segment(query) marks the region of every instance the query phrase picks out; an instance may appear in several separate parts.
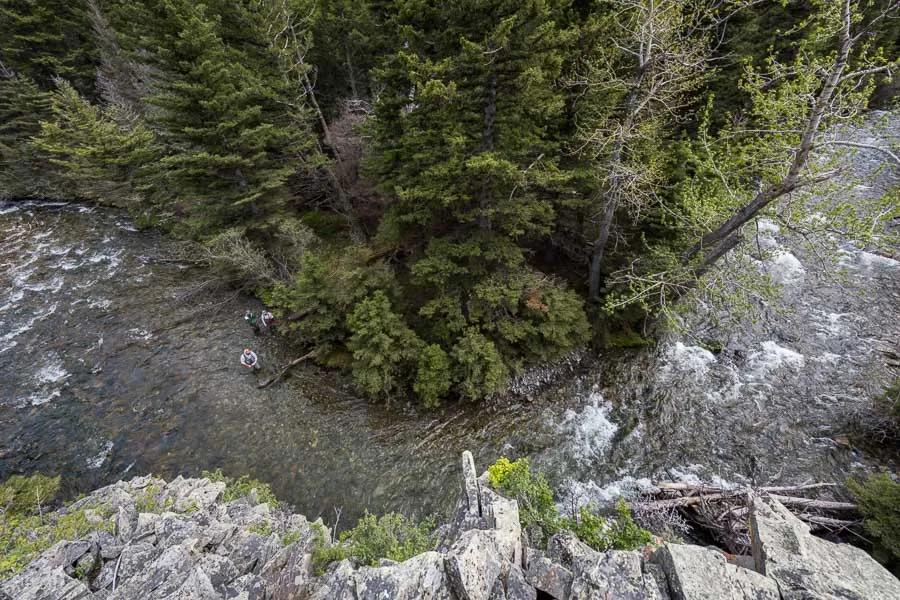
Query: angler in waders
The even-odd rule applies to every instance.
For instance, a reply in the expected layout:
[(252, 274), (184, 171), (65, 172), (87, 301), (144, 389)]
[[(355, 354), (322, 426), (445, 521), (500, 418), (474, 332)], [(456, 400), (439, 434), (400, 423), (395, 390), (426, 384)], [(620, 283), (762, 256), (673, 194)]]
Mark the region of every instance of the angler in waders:
[(253, 328), (255, 335), (260, 335), (260, 328), (259, 319), (257, 315), (249, 310), (247, 310), (244, 316), (244, 320)]
[(258, 357), (251, 349), (245, 348), (240, 358), (241, 365), (257, 373), (260, 369)]

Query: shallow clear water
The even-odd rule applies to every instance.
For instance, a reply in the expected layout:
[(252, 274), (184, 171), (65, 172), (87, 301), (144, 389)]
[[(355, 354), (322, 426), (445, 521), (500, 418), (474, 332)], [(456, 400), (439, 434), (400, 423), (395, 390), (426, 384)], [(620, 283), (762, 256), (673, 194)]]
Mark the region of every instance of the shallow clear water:
[[(272, 484), (274, 491), (305, 514), (333, 520), (333, 507), (343, 507), (343, 525), (364, 511), (400, 510), (418, 515), (446, 510), (456, 497), (459, 452), (470, 448), (481, 468), (501, 455), (532, 457), (570, 501), (604, 500), (613, 492), (640, 488), (640, 478), (702, 479), (760, 483), (839, 479), (868, 465), (868, 459), (842, 442), (847, 412), (865, 403), (897, 374), (887, 353), (900, 353), (900, 262), (846, 247), (841, 284), (823, 275), (809, 256), (773, 225), (762, 223), (763, 242), (778, 250), (758, 266), (786, 285), (777, 307), (760, 306), (759, 320), (726, 332), (711, 326), (709, 316), (698, 311), (685, 334), (669, 336), (655, 349), (576, 358), (532, 373), (515, 387), (532, 401), (450, 406), (439, 412), (417, 414), (397, 402), (391, 410), (360, 400), (339, 376), (309, 367), (298, 368), (294, 377), (263, 391), (237, 361), (242, 347), (253, 346), (268, 369), (298, 354), (269, 338), (255, 338), (240, 316), (254, 302), (225, 290), (203, 290), (204, 272), (167, 261), (171, 242), (156, 234), (136, 231), (122, 215), (76, 204), (0, 203), (0, 476), (37, 471), (63, 474), (69, 494), (146, 472), (168, 477), (221, 467), (227, 474), (248, 474)], [(724, 348), (716, 356), (698, 345), (697, 337), (717, 338)], [(882, 172), (862, 194), (898, 181)]]

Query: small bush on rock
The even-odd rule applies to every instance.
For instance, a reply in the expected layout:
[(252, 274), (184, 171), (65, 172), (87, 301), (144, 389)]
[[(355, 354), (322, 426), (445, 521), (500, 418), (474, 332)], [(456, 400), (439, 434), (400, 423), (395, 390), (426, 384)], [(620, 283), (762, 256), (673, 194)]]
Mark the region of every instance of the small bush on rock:
[[(0, 485), (0, 580), (10, 577), (21, 570), (38, 555), (62, 540), (76, 540), (94, 531), (112, 531), (114, 527), (109, 515), (92, 506), (84, 506), (72, 512), (50, 512), (47, 505), (54, 497), (59, 487), (59, 477), (48, 477), (38, 474), (29, 477), (13, 476)], [(93, 510), (94, 514), (89, 519), (88, 510)]]
[(261, 503), (267, 503), (273, 508), (280, 507), (280, 502), (272, 491), (270, 485), (245, 475), (235, 478), (226, 475), (219, 469), (212, 471), (203, 471), (202, 476), (214, 482), (223, 482), (227, 485), (221, 499), (225, 503), (235, 500), (248, 497), (255, 491), (256, 499)]
[(864, 518), (864, 526), (874, 539), (873, 556), (882, 563), (900, 562), (900, 484), (885, 473), (870, 476), (864, 481), (849, 480), (847, 484), (857, 501)]
[(520, 524), (528, 534), (533, 544), (543, 546), (553, 534), (561, 530), (569, 530), (588, 546), (600, 551), (615, 549), (627, 550), (641, 547), (652, 541), (652, 534), (635, 523), (629, 508), (622, 499), (617, 503), (614, 518), (606, 518), (585, 507), (581, 507), (574, 517), (562, 517), (556, 506), (552, 490), (543, 473), (532, 473), (527, 457), (511, 461), (507, 457), (502, 457), (487, 469), (490, 484), (499, 491), (516, 499), (519, 505)]
[(432, 550), (436, 547), (437, 540), (434, 534), (434, 521), (430, 519), (417, 523), (398, 513), (390, 513), (377, 517), (367, 512), (357, 523), (355, 527), (341, 534), (339, 543), (330, 546), (327, 541), (327, 535), (323, 530), (313, 552), (313, 561), (316, 572), (320, 574), (333, 562), (350, 558), (363, 565), (374, 566), (383, 558), (401, 562), (421, 553)]

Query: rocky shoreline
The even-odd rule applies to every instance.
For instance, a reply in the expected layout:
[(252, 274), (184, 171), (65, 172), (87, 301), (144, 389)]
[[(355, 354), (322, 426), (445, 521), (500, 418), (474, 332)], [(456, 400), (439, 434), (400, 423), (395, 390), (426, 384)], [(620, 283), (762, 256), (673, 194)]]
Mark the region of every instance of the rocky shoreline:
[(836, 544), (811, 536), (808, 527), (773, 499), (755, 495), (750, 505), (753, 557), (727, 556), (718, 549), (669, 543), (636, 551), (595, 551), (567, 532), (552, 536), (545, 551), (529, 547), (521, 529), (517, 502), (493, 492), (484, 475), (477, 477), (472, 454), (465, 452), (462, 459), (462, 491), (453, 520), (440, 528), (438, 549), (420, 554), (400, 563), (383, 559), (378, 567), (358, 566), (347, 559), (333, 564), (320, 576), (314, 572), (313, 550), (330, 540), (326, 526), (260, 501), (255, 491), (227, 502), (222, 498), (227, 484), (206, 479), (177, 478), (169, 482), (147, 476), (107, 486), (59, 511), (81, 511), (98, 525), (95, 531), (82, 539), (60, 542), (31, 562), (22, 572), (0, 584), (0, 600), (72, 600), (173, 599), (213, 600), (438, 599), (454, 600), (621, 599), (792, 599), (841, 598), (865, 600), (900, 598), (900, 582), (862, 550), (846, 544)]

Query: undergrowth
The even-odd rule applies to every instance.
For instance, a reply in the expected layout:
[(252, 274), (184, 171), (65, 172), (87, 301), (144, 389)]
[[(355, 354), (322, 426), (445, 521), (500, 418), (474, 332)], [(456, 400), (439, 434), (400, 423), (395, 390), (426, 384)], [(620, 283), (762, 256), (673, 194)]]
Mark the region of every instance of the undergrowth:
[(533, 545), (544, 547), (552, 534), (565, 530), (570, 531), (591, 548), (600, 551), (615, 549), (629, 550), (641, 547), (653, 541), (651, 533), (636, 524), (626, 503), (620, 500), (616, 506), (614, 516), (606, 517), (587, 507), (581, 507), (576, 515), (568, 517), (559, 514), (552, 491), (543, 473), (533, 473), (527, 458), (510, 461), (507, 457), (502, 457), (488, 468), (489, 481), (494, 488), (508, 496), (516, 499), (519, 505), (520, 523)]

